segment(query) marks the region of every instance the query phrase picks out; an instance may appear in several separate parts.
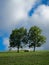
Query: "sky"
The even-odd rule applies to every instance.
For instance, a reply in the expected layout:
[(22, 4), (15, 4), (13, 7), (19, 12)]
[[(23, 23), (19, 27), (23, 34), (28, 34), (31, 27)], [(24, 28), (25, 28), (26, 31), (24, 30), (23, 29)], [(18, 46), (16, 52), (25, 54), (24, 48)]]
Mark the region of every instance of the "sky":
[(32, 26), (36, 25), (36, 26), (40, 27), (43, 31), (42, 30), (42, 34), (46, 36), (47, 40), (46, 38), (46, 43), (39, 48), (36, 49), (39, 50), (37, 49), (44, 50), (49, 50), (49, 0), (0, 0), (0, 51), (5, 51), (9, 49), (8, 47), (9, 45), (9, 37), (13, 29), (17, 28), (24, 27), (28, 29)]

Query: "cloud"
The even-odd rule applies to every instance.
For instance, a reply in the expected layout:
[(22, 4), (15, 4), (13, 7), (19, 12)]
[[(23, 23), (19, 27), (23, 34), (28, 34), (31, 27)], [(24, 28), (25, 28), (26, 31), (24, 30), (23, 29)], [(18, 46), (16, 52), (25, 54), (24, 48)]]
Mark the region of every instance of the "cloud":
[[(6, 31), (11, 31), (13, 28), (17, 27), (17, 26), (21, 21), (24, 21), (24, 20), (26, 21), (25, 19), (30, 19), (30, 18), (28, 18), (28, 12), (31, 8), (34, 7), (35, 4), (36, 4), (36, 2), (40, 3), (40, 2), (38, 2), (38, 1), (41, 1), (39, 0), (37, 1), (37, 0), (9, 0), (9, 1), (6, 1), (6, 0), (4, 1), (4, 4), (2, 0), (2, 4), (1, 4), (1, 20), (0, 20), (0, 30), (2, 30), (6, 32)], [(33, 18), (33, 20), (35, 19), (36, 16), (36, 20), (38, 18), (40, 20), (40, 19), (43, 19), (44, 21), (42, 22), (43, 25), (45, 22), (44, 21), (49, 21), (48, 14), (47, 12), (49, 12), (48, 8), (49, 9), (49, 6), (44, 5), (40, 6), (37, 8), (36, 13), (34, 13), (34, 16), (32, 17)], [(28, 23), (26, 22), (26, 26)], [(39, 16), (39, 15), (41, 15)], [(47, 19), (45, 20), (45, 19)], [(44, 19), (43, 18), (44, 18)], [(25, 22), (24, 22), (25, 23)]]
[[(45, 23), (48, 24), (49, 22), (49, 6), (44, 5), (40, 5), (42, 6), (39, 6), (35, 12), (35, 14), (38, 18), (42, 20), (41, 23)], [(47, 21), (47, 22), (46, 23), (46, 21)]]
[(34, 6), (34, 4), (36, 0), (11, 0), (7, 1), (5, 0), (4, 4), (2, 0), (1, 8), (2, 6), (1, 11), (1, 16), (2, 18), (0, 22), (0, 30), (10, 31), (12, 29), (16, 27), (16, 26), (20, 21), (20, 20), (28, 18), (27, 17), (27, 13), (29, 9), (30, 9), (33, 4)]
[[(44, 34), (47, 38), (47, 42), (46, 43), (48, 44), (43, 47), (46, 48), (44, 47), (48, 45), (49, 45), (48, 42), (49, 42), (48, 38), (49, 40), (49, 6), (45, 5), (42, 5), (41, 3), (40, 7), (39, 5), (33, 14), (32, 13), (32, 17), (29, 17), (28, 14), (29, 10), (33, 7), (34, 7), (35, 3), (36, 5), (37, 0), (9, 0), (7, 1), (5, 0), (3, 4), (3, 0), (2, 2), (1, 6), (2, 4), (1, 9), (0, 22), (0, 31), (2, 31), (4, 35), (4, 31), (5, 32), (10, 35), (11, 30), (12, 30), (17, 27), (22, 27), (23, 26), (27, 28), (27, 29), (34, 25), (36, 25), (40, 27), (41, 28), (42, 28)], [(3, 41), (3, 43), (6, 47), (6, 49), (9, 45), (9, 39), (8, 38), (4, 38)], [(6, 35), (5, 34), (5, 36), (6, 36)], [(49, 46), (48, 46), (48, 47), (49, 47)]]
[(9, 45), (9, 38), (3, 38), (3, 45), (5, 46), (5, 50), (8, 50), (9, 48), (8, 49)]

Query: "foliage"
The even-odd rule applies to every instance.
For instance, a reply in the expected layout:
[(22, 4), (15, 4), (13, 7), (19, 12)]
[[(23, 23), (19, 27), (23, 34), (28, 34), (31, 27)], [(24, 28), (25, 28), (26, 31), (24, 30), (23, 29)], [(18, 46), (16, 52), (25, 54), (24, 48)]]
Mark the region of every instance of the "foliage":
[(25, 35), (26, 37), (27, 31), (24, 27), (21, 27), (21, 28), (13, 30), (10, 36), (10, 47), (17, 47), (19, 53), (19, 48), (22, 48), (22, 43), (23, 41), (22, 40)]
[(46, 37), (41, 34), (42, 30), (38, 27), (36, 26), (34, 26), (30, 28), (28, 32), (27, 29), (23, 27), (22, 27), (18, 29), (13, 30), (10, 36), (10, 47), (17, 47), (19, 53), (19, 48), (20, 48), (24, 47), (22, 45), (22, 43), (26, 45), (29, 45), (29, 47), (34, 47), (34, 51), (35, 51), (35, 47), (39, 47), (46, 42)]
[(46, 37), (41, 34), (42, 30), (38, 27), (36, 26), (34, 26), (30, 28), (29, 33), (30, 44), (29, 47), (30, 47), (34, 46), (34, 50), (35, 52), (35, 47), (39, 47), (44, 43), (46, 42)]

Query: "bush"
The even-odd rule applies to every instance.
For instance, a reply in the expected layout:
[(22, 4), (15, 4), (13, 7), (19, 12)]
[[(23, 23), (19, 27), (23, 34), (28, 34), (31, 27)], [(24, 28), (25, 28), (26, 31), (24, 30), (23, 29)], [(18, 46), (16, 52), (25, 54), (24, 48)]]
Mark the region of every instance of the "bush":
[(29, 52), (29, 50), (24, 50), (24, 52)]

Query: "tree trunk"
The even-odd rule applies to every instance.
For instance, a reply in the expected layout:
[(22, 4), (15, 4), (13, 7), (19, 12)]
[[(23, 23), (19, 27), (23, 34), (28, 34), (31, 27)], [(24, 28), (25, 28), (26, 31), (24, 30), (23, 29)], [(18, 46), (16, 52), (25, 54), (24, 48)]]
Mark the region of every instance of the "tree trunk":
[(17, 48), (17, 52), (19, 53), (19, 45)]
[(35, 53), (35, 43), (34, 46), (34, 50), (33, 50)]

